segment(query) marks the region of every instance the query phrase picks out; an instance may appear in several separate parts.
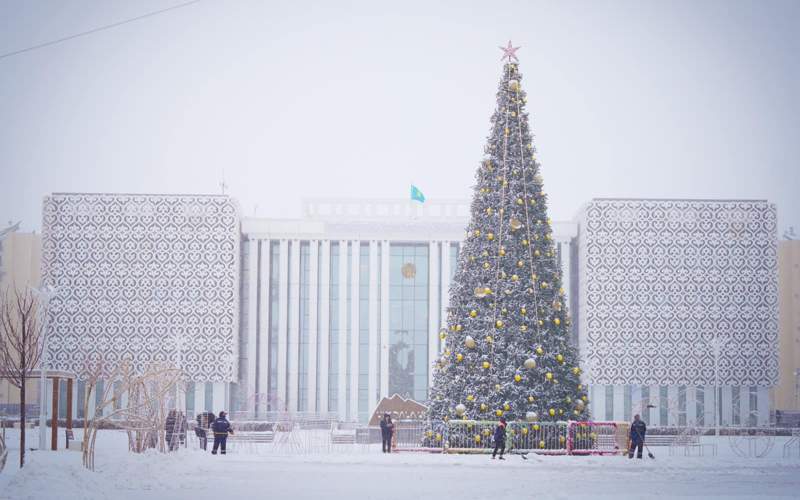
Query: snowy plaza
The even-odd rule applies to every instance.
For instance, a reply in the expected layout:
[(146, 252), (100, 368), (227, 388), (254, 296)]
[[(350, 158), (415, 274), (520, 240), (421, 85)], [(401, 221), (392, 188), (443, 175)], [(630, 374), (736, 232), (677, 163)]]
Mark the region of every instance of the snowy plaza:
[(170, 454), (146, 453), (142, 455), (128, 454), (125, 434), (115, 431), (100, 431), (95, 473), (83, 469), (78, 452), (31, 453), (29, 463), (22, 471), (10, 466), (0, 477), (0, 500), (112, 499), (152, 498), (198, 500), (232, 498), (321, 499), (325, 498), (393, 500), (457, 498), (466, 500), (551, 498), (575, 500), (597, 498), (796, 498), (800, 483), (800, 449), (796, 448), (794, 458), (783, 458), (782, 451), (786, 438), (777, 438), (766, 457), (740, 457), (730, 449), (727, 437), (720, 437), (718, 457), (670, 456), (667, 447), (651, 447), (657, 459), (630, 460), (620, 456), (540, 456), (529, 454), (526, 461), (518, 455), (509, 455), (506, 461), (491, 460), (488, 455), (448, 455), (413, 452), (382, 454), (376, 446), (342, 445), (323, 454), (284, 454), (265, 445), (262, 450), (232, 451), (227, 456), (215, 456), (192, 447)]

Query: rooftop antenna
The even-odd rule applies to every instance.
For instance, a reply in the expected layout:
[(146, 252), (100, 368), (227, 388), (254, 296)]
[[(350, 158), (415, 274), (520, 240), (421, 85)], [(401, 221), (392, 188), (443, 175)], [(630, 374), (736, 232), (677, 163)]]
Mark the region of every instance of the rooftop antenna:
[(229, 186), (227, 184), (225, 180), (225, 172), (223, 167), (222, 172), (222, 177), (221, 181), (219, 185), (221, 189), (221, 194), (224, 195), (226, 194), (226, 190), (227, 190)]

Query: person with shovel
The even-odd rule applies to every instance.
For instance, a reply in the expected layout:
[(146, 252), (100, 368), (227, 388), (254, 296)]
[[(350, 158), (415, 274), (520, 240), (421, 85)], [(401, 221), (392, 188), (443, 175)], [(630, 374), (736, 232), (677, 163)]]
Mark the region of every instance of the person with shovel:
[(636, 414), (630, 428), (630, 432), (629, 437), (630, 441), (629, 450), (629, 458), (632, 459), (634, 455), (634, 451), (637, 451), (637, 458), (642, 460), (642, 456), (645, 439), (646, 430), (646, 426), (645, 422), (641, 420), (640, 415)]

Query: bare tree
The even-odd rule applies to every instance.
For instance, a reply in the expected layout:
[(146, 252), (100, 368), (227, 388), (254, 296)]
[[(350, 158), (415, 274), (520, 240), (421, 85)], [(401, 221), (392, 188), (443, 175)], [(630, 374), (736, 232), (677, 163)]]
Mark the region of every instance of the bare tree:
[(31, 372), (40, 362), (42, 351), (41, 337), (42, 337), (41, 302), (29, 287), (21, 291), (14, 286), (13, 291), (9, 288), (0, 293), (0, 374), (20, 390), (20, 468), (24, 467), (25, 449), (26, 392), (26, 382)]

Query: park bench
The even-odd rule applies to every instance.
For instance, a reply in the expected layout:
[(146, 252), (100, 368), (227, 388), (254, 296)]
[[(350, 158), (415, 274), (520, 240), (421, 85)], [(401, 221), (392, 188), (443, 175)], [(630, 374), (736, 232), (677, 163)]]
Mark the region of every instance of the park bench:
[[(245, 446), (252, 448), (256, 445), (272, 443), (274, 440), (274, 431), (254, 432), (255, 431), (248, 432), (237, 432), (228, 435), (228, 445), (233, 451), (241, 450)], [(209, 438), (213, 443), (213, 433), (209, 431)]]

